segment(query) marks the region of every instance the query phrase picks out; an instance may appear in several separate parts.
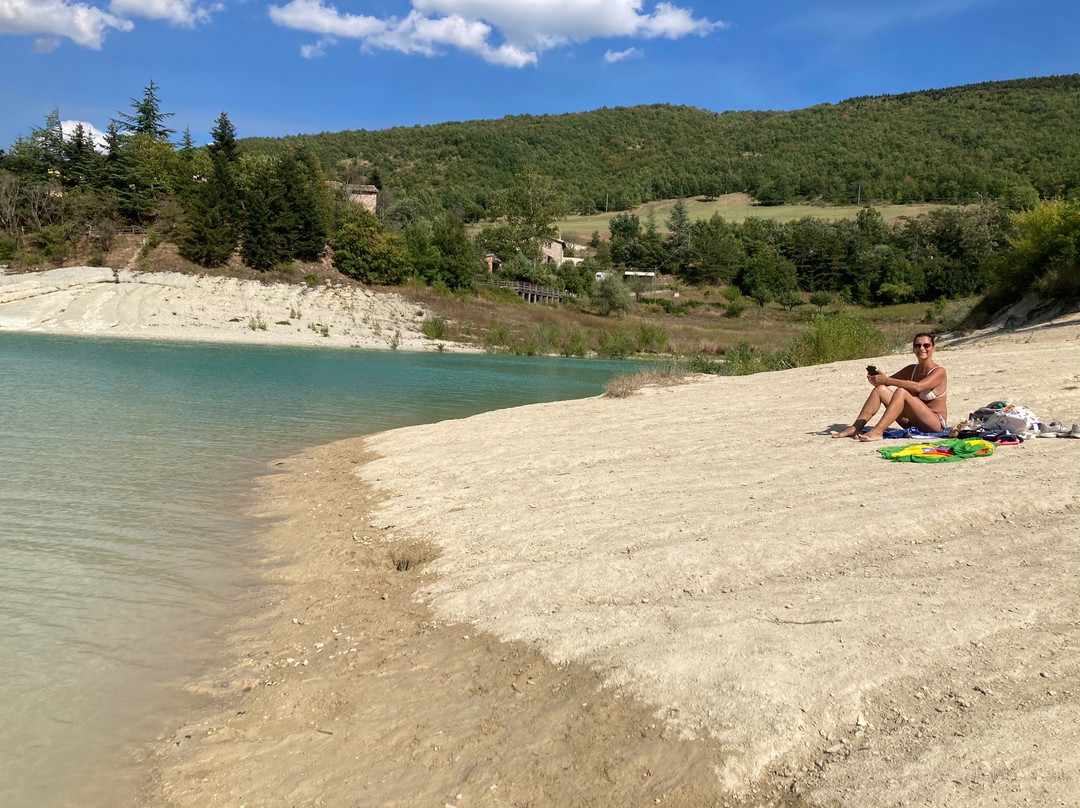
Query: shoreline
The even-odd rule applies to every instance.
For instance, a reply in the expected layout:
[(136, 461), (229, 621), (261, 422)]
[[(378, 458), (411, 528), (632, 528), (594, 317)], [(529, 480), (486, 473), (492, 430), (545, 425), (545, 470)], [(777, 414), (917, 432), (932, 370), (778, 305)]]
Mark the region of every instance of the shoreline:
[[(1080, 701), (1080, 631), (1079, 442), (1038, 440), (982, 459), (938, 466), (885, 463), (865, 444), (824, 438), (839, 401), (852, 404), (863, 388), (859, 361), (750, 377), (707, 379), (619, 400), (597, 398), (524, 407), (338, 442), (303, 453), (266, 480), (277, 599), (240, 625), (238, 665), (201, 683), (224, 701), (153, 745), (144, 803), (168, 806), (315, 804), (503, 804), (514, 799), (548, 804), (791, 805), (896, 804), (903, 800), (972, 807), (996, 798), (1053, 803), (1080, 794), (1080, 745), (1068, 717)], [(1080, 317), (986, 338), (941, 353), (952, 379), (950, 422), (998, 396), (1027, 404), (1049, 420), (1080, 416)], [(737, 429), (732, 412), (767, 429)]]
[(70, 267), (58, 269), (0, 276), (0, 331), (158, 340), (378, 350), (479, 352), (475, 347), (446, 341), (428, 341), (419, 328), (427, 313), (422, 305), (408, 302), (400, 296), (346, 285), (264, 284), (259, 281), (168, 272), (114, 270), (107, 267)]
[(372, 458), (363, 437), (312, 448), (275, 464), (275, 473), (258, 479), (265, 508), (256, 515), (275, 520), (266, 538), (267, 589), (257, 609), (228, 630), (229, 644), (238, 651), (237, 664), (192, 683), (191, 690), (212, 702), (197, 718), (140, 750), (138, 765), (143, 772), (135, 803), (174, 807), (301, 804), (485, 804), (541, 798), (551, 805), (601, 805), (660, 801), (686, 807), (718, 803), (723, 794), (712, 768), (724, 752), (717, 744), (682, 740), (655, 717), (655, 709), (605, 685), (602, 675), (581, 664), (554, 664), (523, 642), (507, 642), (464, 624), (442, 622), (415, 595), (438, 551), (426, 542), (405, 537), (371, 521), (378, 498), (354, 470)]

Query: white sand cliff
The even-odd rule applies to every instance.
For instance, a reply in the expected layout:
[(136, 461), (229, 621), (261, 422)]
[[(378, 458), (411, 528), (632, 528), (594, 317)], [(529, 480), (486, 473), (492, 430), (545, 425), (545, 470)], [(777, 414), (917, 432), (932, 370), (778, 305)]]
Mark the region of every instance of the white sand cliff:
[(377, 349), (430, 350), (436, 346), (419, 332), (425, 311), (401, 297), (345, 285), (266, 284), (251, 280), (160, 272), (116, 271), (109, 268), (73, 267), (30, 273), (0, 275), (0, 330), (175, 340), (346, 347)]

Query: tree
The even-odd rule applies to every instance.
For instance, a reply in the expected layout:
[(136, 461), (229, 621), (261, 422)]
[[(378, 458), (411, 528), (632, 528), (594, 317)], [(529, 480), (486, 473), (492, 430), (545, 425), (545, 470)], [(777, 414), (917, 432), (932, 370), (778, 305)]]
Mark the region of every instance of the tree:
[(510, 228), (518, 247), (518, 251), (535, 260), (540, 257), (542, 245), (556, 237), (557, 231), (553, 222), (567, 212), (569, 207), (565, 199), (557, 190), (551, 178), (530, 170), (520, 174), (515, 181), (498, 199), (497, 209)]
[(433, 244), (440, 254), (441, 262), (439, 277), (451, 290), (468, 289), (471, 285), (474, 277), (480, 268), (480, 262), (473, 245), (466, 233), (462, 221), (451, 214), (446, 214), (433, 228)]
[(697, 284), (713, 284), (730, 283), (737, 275), (746, 257), (745, 250), (730, 224), (717, 213), (708, 220), (694, 222), (692, 229), (692, 250), (687, 261), (681, 270), (681, 276), (689, 282)]
[(665, 245), (671, 256), (667, 262), (672, 271), (680, 272), (686, 268), (691, 258), (691, 249), (693, 228), (692, 223), (687, 211), (684, 199), (678, 198), (666, 223), (669, 235), (665, 241)]
[(616, 274), (609, 273), (596, 283), (590, 299), (591, 304), (600, 316), (619, 315), (633, 311), (633, 301), (630, 291)]
[(407, 275), (407, 254), (402, 238), (382, 229), (374, 215), (365, 210), (356, 210), (351, 212), (348, 218), (333, 237), (334, 263), (340, 272), (368, 284), (401, 284)]
[(609, 223), (609, 228), (611, 248), (611, 259), (616, 264), (624, 266), (642, 266), (644, 255), (642, 240), (641, 222), (636, 214), (621, 213), (613, 216)]
[(162, 112), (157, 86), (152, 79), (145, 88), (141, 99), (131, 98), (132, 114), (118, 112), (118, 118), (114, 119), (121, 131), (126, 134), (139, 134), (161, 142), (168, 142), (169, 138), (176, 131), (165, 126), (165, 121), (175, 114)]
[(234, 129), (226, 113), (222, 111), (212, 131), (213, 141), (208, 147), (211, 161), (210, 175), (202, 182), (195, 184), (184, 203), (185, 220), (179, 241), (179, 253), (189, 260), (207, 267), (219, 266), (226, 263), (237, 245), (242, 224), (240, 196), (236, 173), (238, 155)]

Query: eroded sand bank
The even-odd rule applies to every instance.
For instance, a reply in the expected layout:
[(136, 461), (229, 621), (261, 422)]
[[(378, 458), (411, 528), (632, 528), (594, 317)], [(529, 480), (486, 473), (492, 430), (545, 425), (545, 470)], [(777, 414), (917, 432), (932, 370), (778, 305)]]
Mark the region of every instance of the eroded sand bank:
[[(238, 666), (207, 683), (221, 707), (186, 724), (151, 750), (147, 803), (173, 806), (370, 805), (902, 805), (1074, 804), (1080, 796), (1080, 519), (1080, 440), (1035, 440), (982, 459), (936, 465), (887, 463), (868, 445), (821, 434), (852, 417), (866, 390), (861, 361), (739, 378), (709, 378), (620, 400), (595, 399), (520, 408), (334, 444), (289, 461), (284, 474), (266, 481), (268, 509), (281, 519), (268, 542), (283, 564), (273, 572), (275, 598), (237, 632)], [(1080, 317), (981, 339), (937, 353), (950, 375), (950, 421), (1001, 397), (1029, 405), (1046, 420), (1080, 421)], [(895, 371), (908, 357), (881, 357), (877, 364)]]
[(397, 295), (375, 292), (354, 286), (269, 283), (239, 279), (166, 272), (136, 272), (106, 268), (74, 267), (38, 272), (0, 275), (0, 330), (158, 339), (378, 349), (431, 350), (437, 346), (419, 331), (427, 312)]

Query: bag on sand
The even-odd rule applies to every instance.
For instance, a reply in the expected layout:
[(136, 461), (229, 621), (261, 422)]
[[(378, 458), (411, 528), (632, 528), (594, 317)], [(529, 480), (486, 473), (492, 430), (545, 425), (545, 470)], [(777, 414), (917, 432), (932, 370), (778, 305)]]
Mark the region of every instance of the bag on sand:
[(1013, 434), (1020, 435), (1038, 430), (1038, 417), (1026, 407), (1022, 405), (1009, 405), (991, 415), (985, 422), (983, 426), (984, 430), (1004, 429)]

